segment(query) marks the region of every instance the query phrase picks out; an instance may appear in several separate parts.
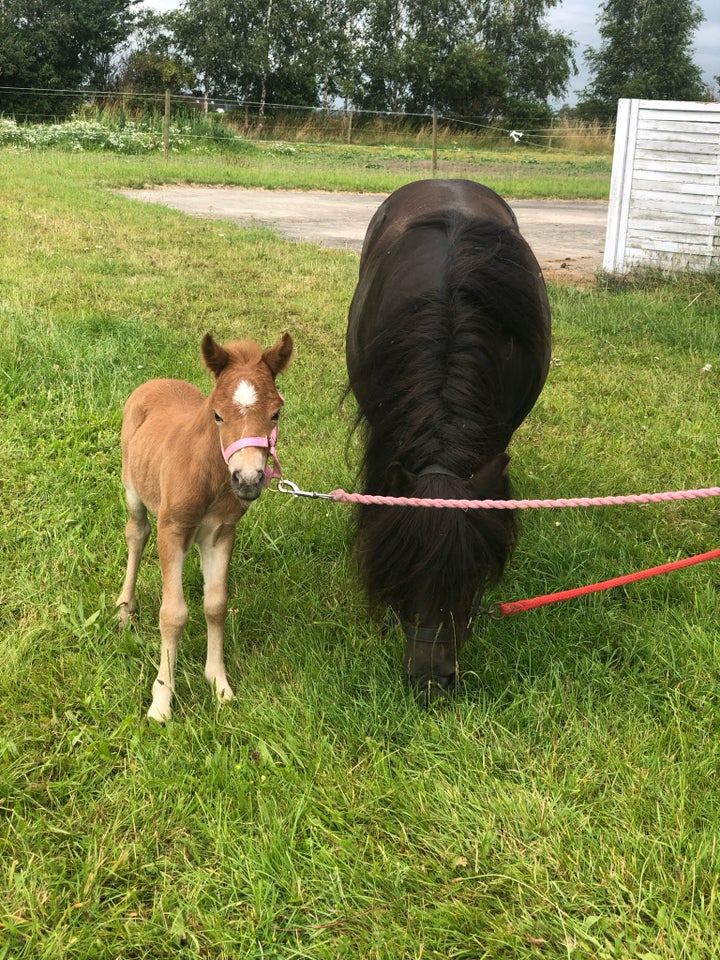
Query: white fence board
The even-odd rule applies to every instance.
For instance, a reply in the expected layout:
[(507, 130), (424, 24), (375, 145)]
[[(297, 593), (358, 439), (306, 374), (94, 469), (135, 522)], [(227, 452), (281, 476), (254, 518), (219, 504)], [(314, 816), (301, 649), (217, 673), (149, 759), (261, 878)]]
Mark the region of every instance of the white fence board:
[(668, 180), (677, 179), (692, 174), (697, 177), (712, 178), (717, 174), (716, 164), (709, 157), (707, 162), (664, 158), (660, 154), (656, 157), (641, 156), (640, 151), (636, 151), (636, 158), (638, 165), (647, 174), (657, 174), (657, 180)]
[(707, 269), (720, 267), (720, 104), (665, 101), (619, 100), (603, 269), (612, 272), (623, 272), (639, 265), (667, 268)]

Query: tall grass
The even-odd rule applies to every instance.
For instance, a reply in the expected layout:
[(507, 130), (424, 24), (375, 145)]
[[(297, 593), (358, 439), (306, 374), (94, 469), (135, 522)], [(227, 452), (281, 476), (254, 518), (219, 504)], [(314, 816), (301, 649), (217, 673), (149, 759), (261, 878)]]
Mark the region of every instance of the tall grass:
[[(438, 145), (474, 150), (494, 150), (520, 141), (509, 139), (510, 129), (518, 127), (524, 146), (561, 149), (589, 155), (610, 155), (613, 147), (614, 126), (559, 117), (539, 126), (536, 119), (530, 118), (509, 123), (501, 118), (491, 123), (482, 118), (460, 118), (439, 115), (434, 126), (432, 114), (384, 113), (352, 109), (336, 110), (272, 105), (261, 114), (258, 105), (234, 105), (230, 102), (211, 103), (206, 113), (199, 102), (176, 97), (171, 103), (171, 129), (209, 140), (230, 140), (233, 136), (256, 141), (274, 140), (288, 142), (431, 148), (436, 133)], [(155, 100), (134, 101), (130, 96), (117, 101), (109, 100), (102, 104), (86, 104), (78, 112), (79, 118), (116, 129), (129, 123), (162, 131), (164, 117)]]
[(614, 125), (601, 125), (598, 121), (584, 122), (565, 118), (558, 121), (554, 121), (550, 129), (540, 132), (539, 135), (545, 146), (575, 152), (600, 155), (608, 157), (612, 155), (614, 143)]
[[(139, 628), (118, 635), (111, 609), (121, 581), (125, 554), (118, 437), (122, 403), (135, 384), (154, 376), (181, 376), (208, 387), (197, 356), (201, 334), (252, 335), (269, 344), (287, 327), (297, 339), (297, 359), (282, 382), (287, 401), (281, 426), (281, 458), (287, 475), (307, 488), (351, 487), (358, 453), (347, 437), (353, 409), (338, 404), (344, 382), (343, 326), (357, 271), (356, 255), (285, 243), (271, 234), (134, 204), (98, 188), (97, 181), (140, 175), (136, 157), (91, 171), (87, 159), (47, 155), (23, 164), (1, 157), (0, 398), (2, 413), (0, 536), (0, 886), (0, 956), (29, 960), (223, 958), (566, 958), (698, 960), (715, 957), (719, 925), (720, 675), (718, 573), (714, 565), (479, 627), (465, 654), (460, 694), (440, 708), (421, 713), (399, 682), (402, 638), (368, 621), (348, 553), (349, 516), (344, 507), (264, 495), (242, 522), (232, 568), (227, 666), (238, 700), (218, 711), (202, 677), (205, 636), (197, 559), (191, 557), (186, 578), (191, 617), (179, 655), (175, 722), (151, 728), (144, 721), (158, 650), (159, 575), (152, 541), (141, 574)], [(716, 422), (720, 344), (718, 278), (690, 277), (626, 289), (551, 287), (555, 332), (553, 370), (538, 405), (512, 444), (517, 492), (528, 496), (638, 491), (715, 484), (720, 453)], [(718, 504), (710, 502), (525, 515), (519, 550), (495, 599), (512, 599), (610, 576), (717, 546)]]

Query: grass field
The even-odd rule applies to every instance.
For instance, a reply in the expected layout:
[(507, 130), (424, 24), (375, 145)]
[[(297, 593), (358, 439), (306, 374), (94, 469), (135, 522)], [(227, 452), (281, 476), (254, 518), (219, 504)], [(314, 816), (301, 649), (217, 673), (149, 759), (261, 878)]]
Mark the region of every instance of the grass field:
[[(185, 571), (191, 616), (179, 657), (174, 721), (161, 728), (144, 721), (158, 654), (159, 574), (152, 537), (139, 582), (139, 628), (119, 635), (112, 612), (125, 563), (119, 441), (121, 406), (134, 385), (155, 376), (180, 376), (209, 387), (197, 354), (202, 333), (255, 336), (269, 346), (285, 328), (297, 339), (297, 359), (282, 381), (281, 459), (287, 476), (309, 489), (352, 488), (357, 456), (349, 435), (353, 407), (342, 405), (344, 319), (358, 270), (355, 254), (284, 242), (268, 231), (245, 230), (126, 201), (104, 188), (172, 178), (231, 183), (240, 166), (221, 158), (171, 160), (0, 151), (0, 476), (0, 956), (1, 960), (346, 958), (708, 960), (716, 956), (720, 914), (720, 601), (716, 564), (481, 626), (465, 653), (461, 689), (454, 700), (422, 713), (400, 683), (401, 638), (368, 621), (348, 552), (348, 508), (265, 494), (241, 523), (231, 576), (226, 662), (238, 699), (218, 712), (203, 678), (204, 640), (200, 573), (194, 555)], [(720, 450), (717, 428), (720, 320), (717, 276), (589, 287), (553, 286), (554, 359), (547, 387), (512, 445), (515, 490), (522, 496), (594, 495), (717, 485)], [(489, 600), (515, 599), (598, 580), (718, 547), (718, 503), (713, 500), (663, 506), (529, 513), (523, 517), (523, 537), (504, 582)], [(280, 186), (280, 159), (267, 180)], [(365, 189), (379, 188), (370, 168)]]
[[(16, 149), (3, 152), (6, 164), (23, 157), (33, 167), (40, 156), (46, 159), (39, 166), (52, 169), (55, 177), (67, 168), (70, 178), (97, 186), (140, 186), (174, 182), (206, 183), (253, 187), (388, 192), (406, 182), (432, 175), (432, 152), (427, 146), (407, 145), (366, 146), (317, 143), (236, 140), (226, 147), (204, 137), (186, 138), (164, 159), (161, 143), (121, 131), (116, 131), (98, 123), (79, 122), (50, 127), (22, 128), (0, 118), (0, 147), (11, 144)], [(481, 180), (508, 198), (608, 199), (611, 170), (611, 148), (605, 153), (515, 146), (512, 150), (447, 144), (438, 150), (438, 175), (465, 176)]]

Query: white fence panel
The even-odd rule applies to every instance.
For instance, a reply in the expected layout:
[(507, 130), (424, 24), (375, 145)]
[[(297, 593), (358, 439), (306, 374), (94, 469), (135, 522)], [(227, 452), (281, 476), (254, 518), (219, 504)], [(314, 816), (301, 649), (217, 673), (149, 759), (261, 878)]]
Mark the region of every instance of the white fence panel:
[(603, 269), (610, 272), (624, 272), (638, 265), (658, 267), (662, 269), (692, 269), (703, 270), (720, 267), (720, 104), (707, 103), (623, 99), (619, 100)]

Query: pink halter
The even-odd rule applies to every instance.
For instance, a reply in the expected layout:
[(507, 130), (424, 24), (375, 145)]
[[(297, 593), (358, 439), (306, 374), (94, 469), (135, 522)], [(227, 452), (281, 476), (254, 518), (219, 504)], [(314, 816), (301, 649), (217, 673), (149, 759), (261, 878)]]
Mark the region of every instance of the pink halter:
[[(220, 438), (220, 444), (223, 457), (227, 464), (232, 455), (240, 449), (251, 446), (268, 449), (268, 457), (272, 457), (273, 465), (266, 464), (266, 478), (268, 482), (275, 478), (282, 479), (282, 472), (277, 455), (276, 447), (278, 440), (278, 426), (275, 425), (269, 437), (247, 437), (232, 442), (228, 447), (224, 447)], [(284, 405), (284, 397), (280, 396), (280, 400)]]
[(278, 427), (275, 425), (269, 437), (250, 437), (237, 440), (232, 443), (227, 447), (223, 447), (221, 439), (221, 448), (224, 460), (227, 464), (231, 457), (236, 451), (249, 446), (256, 447), (267, 448), (269, 452), (269, 457), (273, 458), (273, 467), (268, 463), (266, 466), (266, 477), (268, 481), (274, 478), (282, 479), (282, 471), (278, 460), (276, 448), (278, 437)]

